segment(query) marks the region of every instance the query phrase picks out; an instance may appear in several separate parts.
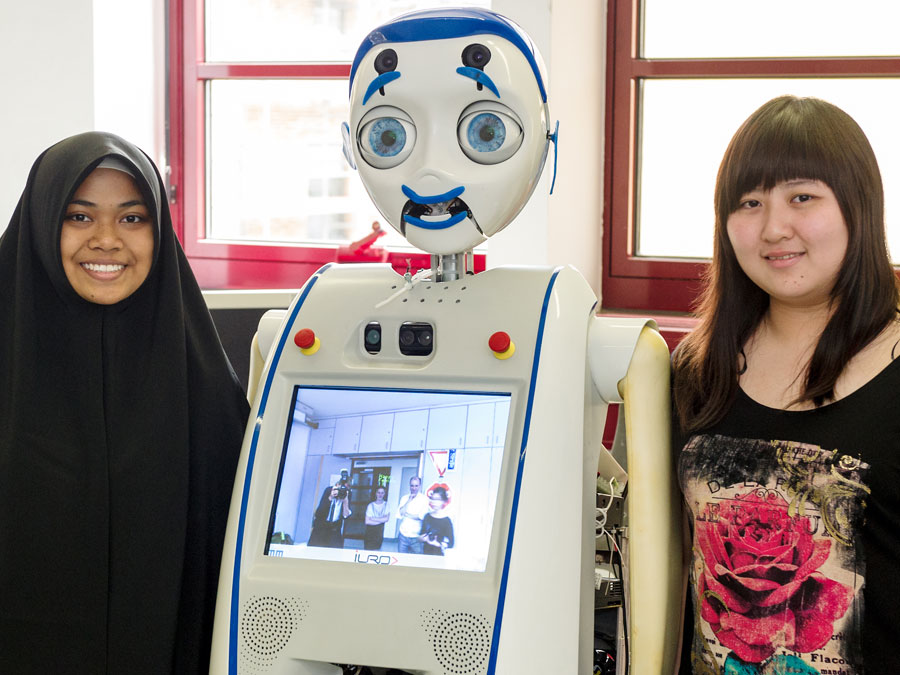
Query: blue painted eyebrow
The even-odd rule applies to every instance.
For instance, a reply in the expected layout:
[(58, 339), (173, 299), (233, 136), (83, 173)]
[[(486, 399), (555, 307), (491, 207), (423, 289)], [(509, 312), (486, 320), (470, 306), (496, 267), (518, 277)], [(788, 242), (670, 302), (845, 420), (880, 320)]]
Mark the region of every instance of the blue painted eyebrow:
[(389, 83), (399, 78), (402, 75), (396, 71), (390, 71), (378, 75), (369, 85), (363, 98), (362, 105), (365, 105), (369, 98), (377, 91)]
[(466, 37), (485, 34), (499, 36), (511, 42), (528, 60), (540, 91), (542, 101), (547, 103), (547, 94), (544, 86), (536, 50), (530, 38), (513, 22), (492, 11), (475, 8), (439, 8), (412, 12), (402, 15), (370, 32), (358, 49), (351, 68), (349, 83), (351, 89), (361, 60), (375, 46), (386, 43), (396, 43), (416, 42), (457, 37)]
[(489, 76), (481, 70), (471, 67), (458, 67), (456, 70), (457, 73), (465, 77), (475, 80), (476, 82), (485, 86), (499, 98), (500, 96), (498, 89)]

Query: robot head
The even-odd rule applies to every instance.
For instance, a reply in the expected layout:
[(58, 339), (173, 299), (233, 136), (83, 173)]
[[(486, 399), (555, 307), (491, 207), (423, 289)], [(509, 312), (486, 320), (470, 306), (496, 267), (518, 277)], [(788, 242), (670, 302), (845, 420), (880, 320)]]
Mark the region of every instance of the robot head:
[(412, 12), (401, 16), (371, 32), (359, 48), (350, 73), (351, 120), (344, 128), (345, 154), (355, 162), (368, 193), (386, 220), (415, 246), (432, 254), (449, 255), (467, 251), (505, 227), (524, 206), (535, 186), (547, 157), (550, 129), (542, 59), (526, 34), (508, 19), (486, 10), (461, 8)]

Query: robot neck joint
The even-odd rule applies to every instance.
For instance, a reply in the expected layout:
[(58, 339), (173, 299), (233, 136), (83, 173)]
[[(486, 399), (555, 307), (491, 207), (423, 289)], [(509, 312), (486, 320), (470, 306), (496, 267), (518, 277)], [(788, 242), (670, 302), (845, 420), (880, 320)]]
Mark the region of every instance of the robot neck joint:
[(435, 281), (450, 281), (459, 279), (468, 274), (474, 274), (474, 258), (471, 250), (465, 252), (445, 255), (441, 254), (431, 256), (432, 276)]

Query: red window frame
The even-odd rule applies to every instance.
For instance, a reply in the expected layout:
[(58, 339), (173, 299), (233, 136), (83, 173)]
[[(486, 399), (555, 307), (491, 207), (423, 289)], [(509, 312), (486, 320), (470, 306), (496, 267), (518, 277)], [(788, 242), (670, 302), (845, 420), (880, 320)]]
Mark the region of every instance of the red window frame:
[[(322, 265), (336, 261), (337, 245), (285, 245), (224, 242), (206, 238), (205, 200), (206, 82), (215, 79), (349, 79), (351, 63), (207, 63), (204, 59), (204, 0), (169, 0), (167, 5), (168, 57), (167, 108), (168, 187), (174, 226), (201, 287), (210, 289), (297, 288)], [(401, 273), (407, 269), (407, 259), (414, 270), (431, 266), (430, 255), (417, 251), (397, 250), (389, 252), (389, 262)], [(485, 255), (474, 255), (475, 271), (485, 268)]]
[(637, 157), (639, 137), (639, 89), (641, 80), (690, 77), (694, 78), (813, 77), (817, 76), (870, 77), (897, 76), (900, 72), (900, 57), (859, 58), (778, 58), (710, 59), (640, 59), (641, 0), (609, 0), (607, 19), (607, 65), (605, 187), (602, 274), (603, 307), (644, 311), (690, 311), (701, 288), (700, 280), (708, 263), (702, 260), (669, 259), (658, 257), (638, 257), (635, 252), (635, 212)]

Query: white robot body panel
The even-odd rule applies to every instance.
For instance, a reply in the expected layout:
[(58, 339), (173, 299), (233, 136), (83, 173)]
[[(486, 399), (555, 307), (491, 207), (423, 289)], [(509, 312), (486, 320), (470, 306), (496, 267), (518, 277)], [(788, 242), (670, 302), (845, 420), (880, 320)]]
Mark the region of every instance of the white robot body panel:
[[(593, 538), (583, 524), (593, 521), (593, 474), (584, 455), (585, 392), (590, 382), (585, 354), (595, 297), (574, 269), (505, 268), (450, 282), (422, 281), (397, 296), (405, 281), (386, 266), (345, 266), (328, 267), (312, 278), (288, 312), (264, 367), (239, 469), (225, 547), (212, 655), (212, 673), (327, 673), (331, 663), (355, 663), (378, 667), (394, 667), (420, 674), (585, 672), (592, 645), (584, 639), (579, 608), (592, 598)], [(451, 569), (453, 549), (443, 556), (304, 548), (303, 557), (280, 555), (287, 547), (271, 546), (276, 493), (286, 485), (283, 468), (294, 389), (298, 385), (330, 388), (507, 394), (509, 409), (503, 439), (468, 439), (478, 426), (475, 406), (468, 406), (468, 423), (456, 428), (456, 479), (449, 470), (438, 476), (427, 447), (418, 456), (422, 485), (444, 479), (460, 495), (452, 514), (460, 543), (466, 529), (478, 529), (474, 513), (465, 514), (465, 501), (485, 488), (467, 490), (460, 482), (495, 484), (496, 500), (489, 508), (485, 559), (455, 558), (470, 569)], [(434, 327), (434, 350), (430, 356), (405, 356), (397, 348), (397, 332), (403, 321), (427, 322)], [(500, 443), (501, 470), (465, 472), (465, 461), (484, 454), (473, 446)], [(511, 358), (499, 359), (487, 344), (495, 331), (507, 332), (516, 346)], [(387, 452), (370, 447), (339, 450), (335, 440), (331, 457), (348, 463)], [(381, 323), (383, 339), (381, 352), (373, 356), (364, 349), (364, 328), (372, 321)], [(305, 353), (292, 342), (301, 328), (312, 328), (320, 344), (314, 353)], [(492, 404), (496, 415), (507, 416), (502, 401)], [(391, 491), (406, 492), (402, 486), (391, 482)]]
[[(637, 551), (623, 580), (629, 592), (630, 651), (618, 659), (640, 675), (672, 671), (681, 596), (678, 509), (669, 458), (668, 355), (657, 334), (639, 322), (595, 318), (596, 297), (573, 268), (503, 268), (468, 277), (460, 260), (476, 245), (508, 225), (531, 195), (557, 133), (551, 130), (543, 63), (528, 36), (511, 21), (488, 10), (464, 7), (414, 11), (371, 30), (359, 47), (350, 72), (350, 118), (343, 128), (345, 153), (381, 214), (413, 244), (432, 255), (432, 280), (400, 277), (386, 265), (326, 266), (311, 278), (281, 320), (269, 315), (260, 327), (252, 373), (261, 373), (238, 473), (224, 552), (210, 666), (214, 675), (342, 675), (340, 664), (399, 669), (414, 675), (588, 674), (592, 671), (596, 473), (625, 482), (625, 471), (600, 444), (608, 402), (624, 400), (630, 474), (628, 524)], [(381, 539), (370, 539), (362, 516), (373, 503), (390, 512)]]

